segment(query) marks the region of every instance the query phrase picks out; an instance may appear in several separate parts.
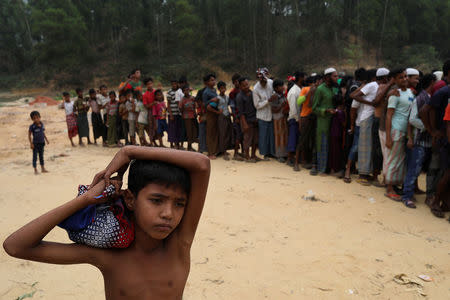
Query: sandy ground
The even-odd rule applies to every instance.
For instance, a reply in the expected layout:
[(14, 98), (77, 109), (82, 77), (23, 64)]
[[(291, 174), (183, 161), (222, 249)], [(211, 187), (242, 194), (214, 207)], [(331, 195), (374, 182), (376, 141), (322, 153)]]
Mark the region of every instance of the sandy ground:
[[(382, 189), (362, 186), (356, 183), (348, 185), (332, 177), (313, 177), (303, 170), (298, 173), (275, 161), (250, 164), (219, 159), (212, 162), (212, 177), (205, 207), (192, 251), (192, 267), (183, 299), (422, 299), (417, 291), (394, 282), (393, 277), (401, 272), (421, 282), (428, 299), (450, 299), (450, 223), (433, 217), (423, 203), (424, 197), (418, 196), (419, 204), (415, 211), (384, 197)], [(37, 176), (33, 174), (27, 135), (30, 107), (0, 107), (0, 208), (3, 213), (0, 222), (0, 240), (27, 222), (52, 208), (73, 198), (78, 183), (89, 183), (95, 173), (105, 167), (117, 150), (97, 146), (71, 148), (67, 138), (64, 112), (55, 107), (39, 108), (51, 144), (45, 147), (46, 165), (50, 173)], [(100, 272), (89, 265), (59, 266), (24, 261), (8, 257), (2, 248), (0, 252), (0, 299), (13, 299), (32, 292), (35, 299), (104, 299), (103, 284)], [(47, 240), (68, 241), (66, 233), (58, 227), (48, 235)], [(311, 189), (321, 201), (314, 202), (301, 199)], [(434, 277), (434, 282), (424, 282), (416, 278), (420, 273)], [(424, 178), (420, 177), (420, 185), (424, 189)], [(68, 157), (56, 157), (63, 152)]]

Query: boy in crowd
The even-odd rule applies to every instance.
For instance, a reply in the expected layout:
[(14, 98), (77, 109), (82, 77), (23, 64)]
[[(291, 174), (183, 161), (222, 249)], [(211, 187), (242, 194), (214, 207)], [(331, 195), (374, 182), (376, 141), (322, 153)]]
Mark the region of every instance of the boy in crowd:
[(148, 110), (143, 103), (142, 97), (140, 97), (140, 100), (138, 97), (136, 106), (137, 120), (137, 129), (139, 140), (140, 145), (145, 146), (149, 145), (146, 139), (145, 132), (149, 133), (147, 132), (149, 131), (148, 120)]
[[(405, 144), (408, 121), (411, 105), (415, 97), (411, 90), (408, 87), (407, 75), (404, 69), (399, 69), (392, 72), (391, 74), (394, 79), (398, 89), (391, 92), (388, 101), (386, 120), (386, 141), (387, 153), (386, 164), (387, 168), (386, 173), (386, 181), (387, 187), (385, 196), (395, 201), (402, 201), (401, 196), (394, 191), (394, 186), (402, 184), (405, 176), (405, 163), (406, 153)], [(411, 208), (415, 208), (415, 204), (411, 201), (406, 201), (405, 205)], [(398, 92), (399, 96), (393, 95)]]
[(88, 144), (92, 144), (91, 143), (89, 136), (89, 125), (87, 117), (87, 113), (89, 110), (89, 106), (87, 103), (88, 99), (84, 99), (83, 96), (83, 91), (81, 88), (77, 88), (76, 91), (77, 96), (77, 100), (74, 103), (74, 108), (77, 119), (77, 123), (79, 139), (79, 144), (80, 146), (84, 146), (83, 141), (82, 143), (82, 138), (85, 137), (87, 138)]
[[(4, 241), (3, 246), (8, 255), (28, 260), (56, 264), (90, 264), (99, 269), (104, 279), (105, 299), (182, 299), (190, 268), (190, 252), (205, 201), (210, 173), (210, 163), (206, 157), (197, 153), (145, 147), (127, 146), (120, 150), (105, 170), (97, 174), (87, 192), (39, 217), (13, 233)], [(110, 197), (98, 197), (112, 181), (117, 189), (116, 195), (122, 197), (127, 210), (131, 215), (134, 222), (135, 239), (127, 249), (106, 249), (90, 247), (85, 245), (42, 241), (51, 230), (70, 216), (90, 205), (104, 204)], [(120, 190), (123, 174), (130, 164), (127, 190)], [(116, 180), (110, 178), (116, 171), (120, 175)]]
[(196, 114), (196, 103), (194, 97), (190, 93), (190, 87), (187, 85), (183, 87), (184, 96), (180, 103), (179, 109), (182, 115), (186, 129), (186, 133), (188, 145), (187, 151), (194, 151), (192, 145), (197, 137)]
[(131, 145), (135, 145), (136, 143), (136, 107), (137, 99), (142, 98), (142, 96), (141, 92), (137, 91), (132, 94), (132, 97), (127, 99), (126, 105), (126, 109), (128, 112), (128, 133), (130, 137), (130, 141)]
[[(292, 86), (289, 90), (287, 94), (287, 100), (289, 105), (288, 126), (288, 146), (287, 144), (288, 157), (287, 164), (294, 167), (295, 163), (294, 159), (296, 152), (297, 145), (299, 134), (299, 107), (297, 104), (297, 100), (299, 97), (303, 87), (305, 78), (305, 73), (297, 71), (294, 74), (294, 81)], [(297, 170), (298, 168), (298, 162), (297, 164)]]
[(234, 153), (233, 160), (241, 161), (244, 159), (241, 157), (242, 153), (239, 153), (239, 147), (243, 150), (242, 137), (242, 133), (240, 125), (239, 120), (236, 102), (236, 98), (239, 92), (240, 92), (239, 88), (239, 84), (240, 74), (235, 73), (232, 77), (232, 81), (234, 86), (232, 90), (230, 91), (229, 96), (229, 100), (231, 111), (233, 121), (232, 125), (233, 131)]
[(74, 113), (74, 103), (70, 98), (70, 94), (67, 92), (63, 92), (63, 102), (60, 107), (65, 109), (66, 121), (68, 133), (68, 137), (71, 143), (72, 147), (76, 147), (73, 141), (73, 137), (74, 137), (78, 134), (78, 130), (77, 126), (76, 117)]
[(218, 146), (218, 124), (217, 126), (218, 115), (222, 113), (217, 109), (217, 101), (218, 103), (217, 93), (215, 88), (216, 82), (216, 78), (214, 74), (207, 74), (203, 79), (206, 86), (202, 94), (203, 105), (204, 104), (206, 108), (206, 142), (208, 150), (208, 155), (210, 159), (215, 159), (219, 151)]
[(162, 90), (159, 89), (155, 91), (155, 101), (156, 105), (152, 107), (154, 107), (155, 114), (155, 118), (157, 121), (157, 137), (159, 141), (159, 146), (161, 147), (165, 147), (162, 140), (165, 131), (166, 133), (168, 129), (167, 120), (167, 108), (164, 100), (164, 96)]
[(156, 142), (155, 141), (156, 137), (156, 133), (157, 123), (154, 114), (154, 110), (155, 112), (154, 106), (156, 105), (155, 100), (153, 85), (153, 80), (152, 78), (148, 78), (144, 80), (144, 83), (147, 89), (143, 96), (143, 102), (144, 106), (148, 109), (148, 123), (149, 129), (148, 133), (149, 137), (149, 142), (150, 146), (156, 146)]
[(116, 95), (114, 91), (109, 91), (110, 102), (106, 105), (107, 119), (108, 132), (107, 134), (108, 138), (107, 139), (108, 146), (111, 147), (120, 146), (117, 136), (117, 126), (116, 128), (118, 113), (118, 107), (119, 103), (116, 100)]
[(104, 138), (105, 142), (107, 140), (106, 125), (107, 125), (106, 122), (107, 116), (105, 108), (106, 106), (109, 102), (110, 101), (107, 90), (107, 86), (103, 84), (99, 87), (99, 91), (96, 96), (97, 98), (97, 102), (101, 110), (102, 118), (103, 116), (104, 130)]
[(223, 156), (224, 160), (229, 160), (229, 155), (227, 150), (233, 148), (232, 137), (232, 126), (229, 108), (229, 97), (225, 95), (226, 89), (226, 85), (222, 80), (216, 85), (219, 91), (218, 100), (218, 110), (222, 113), (218, 115), (218, 122), (217, 120), (218, 128), (218, 137), (219, 145), (218, 150)]
[(94, 140), (94, 144), (97, 144), (97, 139), (101, 137), (102, 137), (102, 141), (104, 146), (106, 145), (105, 130), (106, 130), (102, 119), (100, 108), (101, 107), (98, 103), (97, 98), (97, 94), (95, 90), (90, 88), (89, 93), (89, 97), (88, 104), (91, 109), (92, 113), (91, 114), (91, 121), (93, 129)]
[[(120, 119), (121, 138), (122, 137), (123, 137), (125, 141), (125, 145), (129, 145), (128, 134), (128, 114), (127, 105), (128, 101), (132, 98), (132, 94), (131, 90), (128, 90), (123, 96), (123, 94), (119, 96), (119, 106), (118, 111)], [(118, 139), (120, 140), (120, 134)]]
[(32, 162), (35, 174), (38, 175), (37, 166), (37, 158), (39, 155), (39, 159), (42, 173), (46, 173), (49, 172), (45, 169), (44, 162), (44, 151), (45, 143), (50, 144), (45, 134), (45, 129), (44, 125), (41, 121), (41, 117), (39, 111), (33, 111), (30, 113), (30, 117), (33, 122), (34, 123), (29, 126), (28, 137), (30, 143), (30, 147), (33, 151), (33, 158)]
[(169, 117), (168, 132), (168, 139), (171, 148), (180, 149), (181, 136), (182, 126), (182, 118), (181, 114), (179, 110), (179, 105), (181, 100), (176, 101), (176, 93), (178, 89), (178, 82), (175, 80), (171, 80), (171, 89), (167, 93), (167, 105)]
[[(239, 85), (240, 91), (236, 98), (236, 103), (239, 114), (240, 119), (240, 123), (243, 134), (244, 154), (246, 162), (257, 163), (255, 162), (262, 160), (256, 156), (256, 149), (258, 145), (258, 121), (256, 117), (256, 109), (254, 105), (253, 96), (249, 83), (247, 78), (241, 77), (239, 80)], [(250, 147), (251, 149), (251, 156), (250, 153)]]

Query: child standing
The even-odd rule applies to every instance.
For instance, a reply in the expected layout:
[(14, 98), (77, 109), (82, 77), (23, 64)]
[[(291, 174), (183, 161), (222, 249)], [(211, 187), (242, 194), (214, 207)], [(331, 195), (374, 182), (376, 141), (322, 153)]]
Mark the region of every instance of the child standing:
[(83, 141), (82, 143), (82, 138), (85, 137), (87, 138), (88, 144), (92, 144), (91, 143), (89, 136), (89, 126), (87, 117), (87, 113), (89, 110), (89, 106), (87, 103), (88, 98), (86, 101), (83, 97), (83, 91), (81, 88), (77, 88), (76, 91), (78, 97), (76, 101), (74, 103), (74, 109), (76, 114), (79, 139), (79, 144), (80, 146), (84, 146)]
[(127, 91), (127, 93), (125, 97), (123, 94), (119, 96), (119, 110), (120, 122), (121, 134), (118, 135), (118, 140), (120, 140), (122, 136), (123, 137), (125, 141), (126, 146), (127, 145), (129, 144), (128, 135), (128, 116), (129, 114), (127, 108), (127, 104), (130, 98), (132, 98), (132, 93), (131, 91)]
[(106, 105), (107, 119), (108, 133), (108, 137), (107, 142), (108, 140), (108, 146), (111, 147), (119, 146), (119, 145), (117, 137), (117, 129), (116, 125), (118, 113), (118, 103), (116, 100), (116, 95), (114, 91), (110, 91), (109, 95), (110, 99), (110, 102)]
[(73, 137), (77, 135), (78, 131), (76, 119), (74, 112), (74, 102), (70, 100), (70, 94), (67, 92), (63, 92), (63, 96), (64, 102), (61, 104), (61, 108), (64, 108), (65, 110), (66, 119), (68, 134), (69, 139), (73, 148), (75, 145), (73, 141)]
[(165, 131), (166, 133), (168, 129), (167, 121), (166, 119), (167, 117), (167, 108), (164, 100), (164, 96), (161, 90), (159, 89), (155, 91), (155, 100), (156, 104), (154, 107), (156, 112), (155, 117), (157, 121), (157, 135), (159, 142), (159, 146), (161, 147), (165, 147), (162, 140)]
[(45, 134), (45, 129), (44, 125), (41, 121), (41, 117), (39, 111), (33, 111), (30, 113), (30, 117), (34, 123), (29, 126), (28, 138), (30, 143), (30, 147), (33, 151), (33, 159), (32, 161), (35, 174), (39, 174), (37, 170), (37, 157), (39, 154), (39, 159), (41, 167), (42, 173), (48, 173), (44, 166), (44, 149), (45, 143), (50, 144)]
[(180, 142), (182, 142), (181, 138), (182, 132), (182, 117), (179, 108), (180, 100), (177, 101), (176, 97), (176, 93), (178, 89), (178, 84), (177, 80), (171, 80), (171, 89), (167, 93), (167, 104), (169, 116), (168, 133), (168, 140), (170, 143), (170, 147), (173, 148), (180, 149)]
[(192, 144), (194, 142), (197, 135), (196, 124), (196, 103), (194, 97), (190, 93), (190, 87), (187, 85), (182, 88), (184, 95), (180, 103), (180, 111), (182, 115), (186, 129), (187, 140), (188, 144), (188, 151), (193, 151)]
[(138, 133), (139, 141), (142, 146), (146, 146), (149, 144), (148, 143), (145, 136), (145, 132), (149, 133), (148, 116), (148, 110), (143, 103), (142, 99), (138, 99), (136, 106), (136, 111), (138, 115), (137, 120), (137, 129)]
[(233, 130), (233, 134), (234, 152), (233, 160), (243, 161), (242, 155), (239, 151), (240, 145), (243, 152), (243, 143), (242, 145), (243, 138), (238, 115), (236, 100), (238, 93), (240, 92), (239, 87), (239, 80), (241, 77), (241, 75), (236, 73), (232, 76), (232, 80), (234, 87), (229, 94), (229, 103), (231, 110), (233, 121), (232, 126)]
[(226, 88), (226, 84), (221, 80), (217, 85), (219, 90), (218, 101), (218, 108), (221, 113), (218, 117), (217, 123), (218, 125), (219, 153), (223, 154), (224, 160), (229, 160), (229, 155), (227, 151), (229, 149), (233, 149), (232, 136), (232, 126), (230, 113), (229, 108), (229, 98), (225, 94)]
[(331, 138), (330, 145), (330, 164), (331, 174), (336, 176), (339, 178), (343, 178), (344, 174), (343, 166), (344, 158), (344, 131), (346, 123), (345, 108), (344, 103), (344, 99), (342, 95), (338, 94), (333, 97), (333, 105), (337, 112), (333, 115), (332, 120), (330, 134)]
[(141, 92), (137, 91), (134, 94), (135, 97), (128, 98), (126, 104), (126, 108), (128, 112), (128, 126), (131, 144), (134, 145), (136, 144), (136, 137), (135, 139), (136, 131), (136, 107), (137, 99), (140, 98), (142, 99), (142, 95)]
[(102, 118), (100, 110), (101, 106), (98, 104), (96, 91), (94, 89), (90, 89), (89, 92), (89, 98), (88, 103), (92, 111), (91, 114), (91, 121), (93, 129), (94, 140), (94, 144), (97, 144), (97, 139), (100, 137), (104, 138), (103, 139), (103, 145), (106, 145), (106, 140), (104, 140), (105, 134), (104, 135), (105, 127)]
[(155, 107), (155, 97), (154, 95), (155, 91), (153, 88), (153, 82), (152, 78), (148, 78), (144, 80), (144, 83), (147, 89), (143, 96), (143, 103), (148, 110), (149, 140), (150, 145), (156, 146), (155, 138), (156, 136), (157, 123), (154, 114), (155, 110), (154, 105)]

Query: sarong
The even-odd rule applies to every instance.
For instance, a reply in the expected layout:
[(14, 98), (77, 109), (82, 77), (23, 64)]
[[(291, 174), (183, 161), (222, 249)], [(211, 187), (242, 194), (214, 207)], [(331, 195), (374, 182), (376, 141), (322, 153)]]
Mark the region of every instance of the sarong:
[(299, 129), (298, 122), (294, 119), (290, 119), (288, 122), (288, 140), (287, 151), (290, 152), (295, 152), (297, 147), (297, 143), (299, 136)]
[(186, 130), (187, 142), (190, 144), (194, 143), (198, 135), (197, 132), (197, 126), (195, 125), (196, 121), (196, 119), (184, 119), (184, 122)]
[(206, 140), (206, 122), (200, 122), (198, 126), (199, 126), (199, 132), (198, 137), (199, 143), (198, 150), (200, 153), (207, 152), (208, 150)]
[(329, 159), (330, 169), (335, 171), (336, 172), (340, 171), (343, 169), (344, 163), (344, 156), (343, 137), (341, 136), (331, 136), (330, 148), (330, 152)]
[(89, 137), (89, 126), (86, 112), (79, 112), (77, 116), (77, 124), (79, 137)]
[(232, 136), (232, 125), (230, 116), (225, 116), (222, 114), (218, 116), (218, 122), (219, 144), (219, 153), (223, 153), (230, 149), (233, 149)]
[(78, 134), (78, 130), (76, 118), (74, 114), (73, 113), (69, 115), (66, 115), (66, 121), (68, 130), (68, 134), (69, 138), (72, 138)]
[(206, 115), (206, 145), (207, 143), (208, 152), (210, 155), (214, 155), (218, 154), (218, 129), (217, 124), (218, 116), (216, 113), (208, 111)]
[(153, 115), (149, 112), (148, 117), (148, 124), (149, 128), (148, 133), (150, 141), (150, 142), (154, 141), (155, 137), (156, 137), (157, 125), (157, 121)]
[(329, 141), (329, 133), (325, 131), (321, 131), (323, 132), (318, 132), (317, 137), (321, 139), (315, 143), (317, 143), (316, 148), (317, 146), (317, 170), (321, 173), (325, 173), (327, 168), (328, 159)]
[(375, 171), (379, 172), (382, 170), (383, 162), (383, 157), (382, 150), (380, 142), (379, 133), (379, 127), (380, 119), (375, 117), (374, 118), (374, 119), (372, 127), (372, 145), (373, 169), (374, 173)]
[(92, 113), (91, 115), (94, 138), (95, 139), (102, 137), (106, 142), (105, 133), (105, 127), (103, 123), (102, 117), (100, 113)]
[(379, 137), (381, 149), (383, 157), (383, 164), (382, 173), (385, 178), (386, 176), (386, 172), (387, 166), (386, 168), (387, 158), (387, 152), (388, 150), (386, 146), (386, 132), (384, 131), (379, 130), (378, 135), (379, 133)]
[(391, 133), (393, 144), (391, 149), (387, 149), (386, 170), (386, 176), (385, 180), (386, 184), (390, 184), (395, 185), (403, 183), (406, 171), (405, 162), (406, 155), (405, 148), (405, 133), (394, 129), (393, 128)]
[(274, 130), (273, 129), (273, 121), (268, 121), (258, 120), (258, 141), (259, 153), (264, 156), (269, 155), (275, 156)]
[(116, 120), (117, 116), (113, 115), (109, 115), (108, 118), (108, 123), (107, 121), (108, 126), (107, 141), (108, 145), (113, 145), (117, 143), (117, 135)]
[(182, 142), (181, 136), (182, 134), (182, 117), (179, 115), (174, 115), (172, 121), (169, 117), (168, 130), (168, 141), (171, 143), (177, 143)]
[(275, 156), (278, 158), (287, 157), (288, 134), (288, 132), (287, 121), (285, 117), (283, 117), (277, 120), (273, 120), (274, 133), (275, 151)]
[(247, 131), (243, 132), (243, 146), (245, 151), (249, 150), (250, 147), (254, 147), (258, 145), (258, 123), (256, 122), (248, 122), (248, 127)]
[(300, 122), (299, 136), (297, 144), (297, 151), (302, 152), (302, 154), (306, 159), (308, 161), (312, 161), (312, 163), (315, 163), (316, 156), (315, 149), (315, 121), (316, 123), (315, 116), (311, 114), (305, 117), (301, 117), (299, 122)]
[(372, 172), (372, 132), (373, 116), (372, 116), (360, 122), (360, 128), (358, 146), (358, 170), (360, 175), (370, 175)]

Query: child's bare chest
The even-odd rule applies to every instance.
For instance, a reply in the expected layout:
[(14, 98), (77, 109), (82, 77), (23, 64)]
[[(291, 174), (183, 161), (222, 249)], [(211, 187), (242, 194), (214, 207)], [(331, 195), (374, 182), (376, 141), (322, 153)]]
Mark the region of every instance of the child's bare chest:
[(157, 255), (149, 257), (141, 258), (132, 256), (124, 257), (118, 257), (115, 262), (111, 262), (112, 271), (103, 273), (105, 284), (106, 299), (181, 299), (189, 272), (190, 265), (189, 260), (184, 260), (177, 257), (171, 257)]

